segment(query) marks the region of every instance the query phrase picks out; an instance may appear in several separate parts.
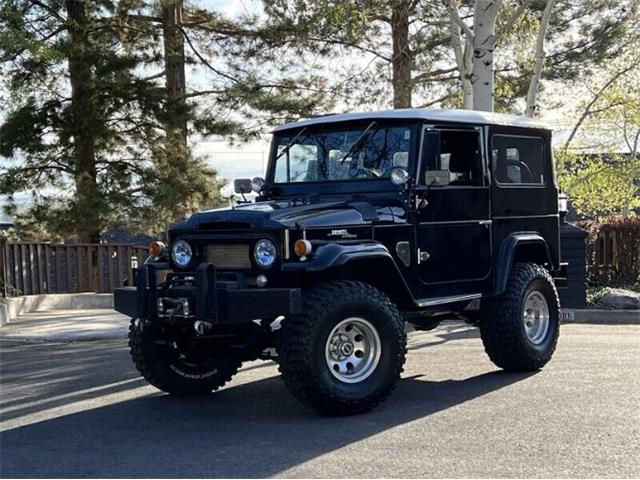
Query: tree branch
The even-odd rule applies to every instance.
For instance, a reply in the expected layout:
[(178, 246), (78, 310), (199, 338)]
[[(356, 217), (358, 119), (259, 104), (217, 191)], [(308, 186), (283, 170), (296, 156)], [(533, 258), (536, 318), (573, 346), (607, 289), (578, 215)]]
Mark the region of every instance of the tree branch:
[(472, 29), (462, 20), (460, 16), (454, 0), (448, 0), (445, 7), (452, 21), (454, 21), (465, 34), (467, 37), (472, 39), (474, 36)]
[(521, 4), (520, 4), (518, 8), (498, 31), (496, 32), (495, 37), (496, 41), (511, 29), (515, 23), (521, 16), (524, 12), (528, 6), (530, 0), (523, 0)]
[(563, 148), (566, 151), (573, 140), (579, 129), (587, 118), (593, 113), (591, 109), (596, 103), (604, 92), (614, 84), (621, 77), (635, 68), (640, 62), (640, 56), (638, 56), (625, 68), (615, 73), (593, 96), (592, 100), (586, 106), (571, 132)]
[(192, 42), (190, 38), (186, 33), (183, 28), (179, 28), (187, 42), (187, 43), (192, 51), (204, 65), (212, 71), (221, 76), (235, 83), (239, 82), (237, 79), (217, 69), (210, 64), (199, 52), (195, 47)]

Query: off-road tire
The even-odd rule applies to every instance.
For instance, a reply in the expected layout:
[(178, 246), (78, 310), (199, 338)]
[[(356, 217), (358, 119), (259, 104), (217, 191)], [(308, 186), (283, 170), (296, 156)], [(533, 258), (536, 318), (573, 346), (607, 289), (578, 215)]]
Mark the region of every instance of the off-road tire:
[[(304, 313), (284, 319), (278, 352), (280, 372), (287, 388), (299, 401), (321, 413), (329, 415), (348, 415), (362, 413), (373, 409), (389, 396), (399, 381), (405, 360), (406, 348), (406, 336), (403, 320), (395, 305), (384, 293), (365, 283), (353, 281), (333, 281), (314, 288), (304, 295)], [(370, 376), (357, 383), (345, 383), (336, 378), (329, 369), (325, 356), (326, 343), (332, 330), (340, 321), (351, 317), (359, 317), (365, 319), (375, 327), (380, 338), (381, 350), (380, 360)]]
[(145, 328), (141, 331), (137, 328), (132, 319), (129, 329), (129, 340), (130, 354), (137, 369), (147, 382), (159, 389), (175, 396), (188, 396), (208, 394), (224, 385), (235, 375), (241, 366), (241, 362), (233, 355), (222, 355), (201, 368), (181, 365), (165, 341), (158, 342), (154, 329)]
[[(560, 309), (557, 291), (552, 278), (546, 269), (534, 263), (518, 263), (512, 269), (505, 292), (497, 297), (483, 301), (481, 306), (480, 331), (485, 350), (494, 364), (507, 371), (525, 372), (539, 370), (550, 360), (555, 350), (559, 334), (559, 315)], [(549, 328), (542, 342), (537, 345), (531, 342), (526, 335), (523, 319), (524, 299), (534, 290), (539, 291), (544, 297), (549, 309)]]

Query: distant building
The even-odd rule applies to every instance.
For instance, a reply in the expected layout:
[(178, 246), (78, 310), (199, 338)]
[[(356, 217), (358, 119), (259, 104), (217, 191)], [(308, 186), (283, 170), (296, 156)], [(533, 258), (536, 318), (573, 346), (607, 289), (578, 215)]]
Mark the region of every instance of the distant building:
[[(12, 227), (14, 224), (13, 218), (2, 210), (0, 210), (0, 230), (5, 230)], [(1, 208), (1, 203), (0, 206)]]

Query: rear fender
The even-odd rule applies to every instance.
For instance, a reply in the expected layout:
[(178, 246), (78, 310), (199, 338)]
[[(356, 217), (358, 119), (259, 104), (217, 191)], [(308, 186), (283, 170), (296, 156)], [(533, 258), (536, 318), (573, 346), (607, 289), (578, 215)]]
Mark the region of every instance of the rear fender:
[(505, 291), (510, 273), (514, 264), (518, 262), (530, 262), (542, 265), (546, 263), (549, 270), (554, 271), (556, 267), (548, 245), (544, 239), (540, 234), (533, 232), (526, 232), (522, 233), (512, 233), (502, 242), (497, 260), (496, 271), (496, 290), (495, 294), (500, 294)]

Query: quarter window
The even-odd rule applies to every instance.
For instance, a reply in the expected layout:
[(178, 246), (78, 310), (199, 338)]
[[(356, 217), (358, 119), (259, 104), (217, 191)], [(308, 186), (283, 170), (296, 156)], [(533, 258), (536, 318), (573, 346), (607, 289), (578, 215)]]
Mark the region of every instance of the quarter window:
[(544, 169), (544, 143), (541, 137), (532, 137), (501, 135), (493, 135), (492, 140), (492, 157), (497, 181), (501, 184), (544, 184), (546, 180)]

